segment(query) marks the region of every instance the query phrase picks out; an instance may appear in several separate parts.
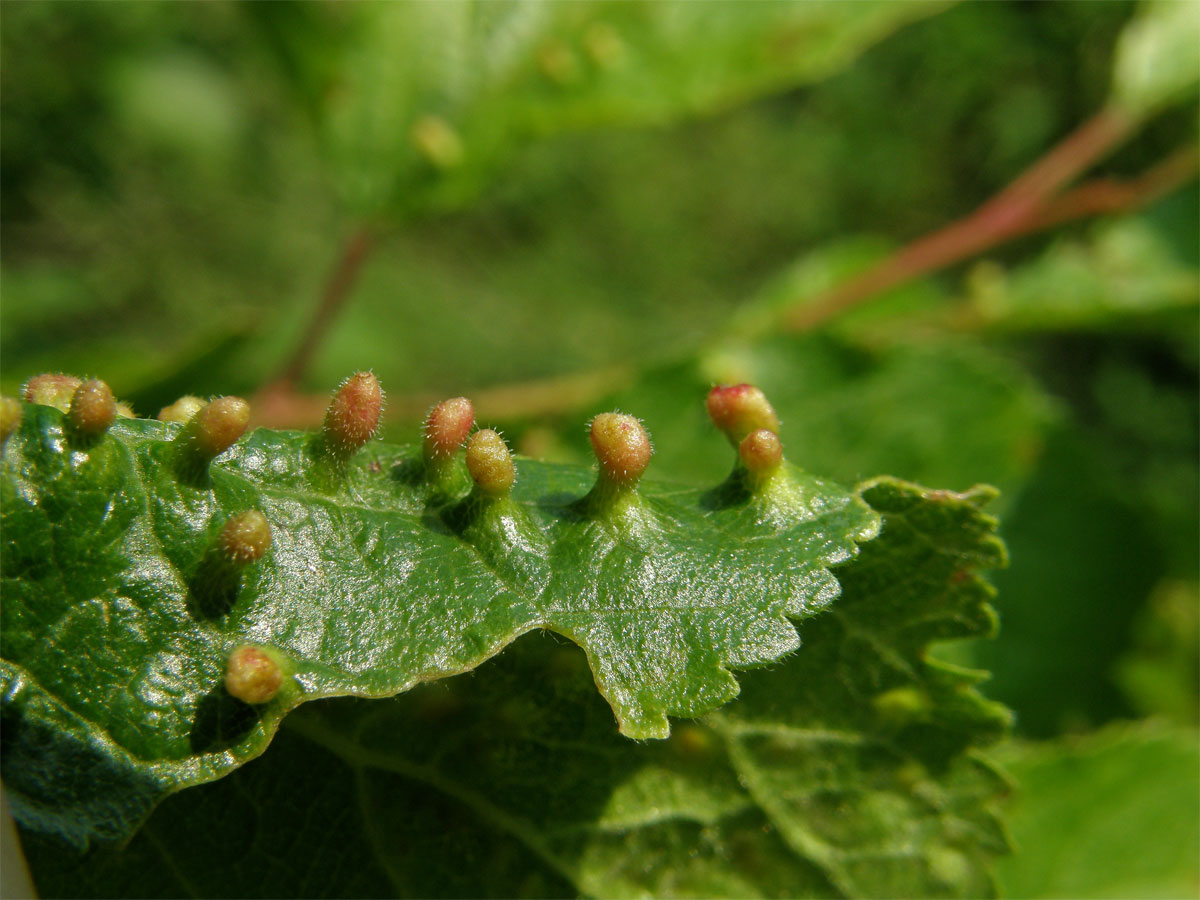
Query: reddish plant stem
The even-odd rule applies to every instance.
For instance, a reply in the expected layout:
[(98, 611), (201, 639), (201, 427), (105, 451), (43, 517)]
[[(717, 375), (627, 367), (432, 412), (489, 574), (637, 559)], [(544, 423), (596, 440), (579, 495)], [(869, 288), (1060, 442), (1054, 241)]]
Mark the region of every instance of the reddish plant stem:
[(293, 389), (305, 373), (320, 343), (327, 333), (332, 323), (345, 304), (374, 245), (374, 235), (371, 229), (364, 225), (353, 232), (345, 244), (337, 265), (327, 283), (320, 302), (298, 345), (274, 382), (266, 390)]
[[(809, 330), (891, 288), (1012, 239), (1087, 216), (1133, 210), (1177, 188), (1197, 174), (1197, 146), (1184, 147), (1133, 180), (1098, 179), (1062, 193), (1055, 193), (1129, 134), (1133, 123), (1118, 113), (1105, 110), (1080, 127), (1004, 189), (972, 213), (915, 241), (870, 269), (784, 314), (784, 326), (793, 331)], [(301, 344), (278, 379), (255, 398), (254, 423), (279, 427), (312, 425), (322, 419), (329, 396), (297, 394), (294, 387), (337, 311), (341, 309), (373, 242), (371, 233), (364, 227), (351, 237)], [(626, 367), (617, 366), (599, 370), (498, 386), (476, 393), (476, 408), (495, 418), (534, 417), (568, 410), (605, 394), (631, 375)], [(439, 398), (423, 395), (392, 398), (388, 412), (394, 417), (413, 418)]]
[(1175, 189), (1195, 177), (1200, 166), (1200, 146), (1190, 145), (1172, 154), (1135, 179), (1123, 182), (1112, 179), (1099, 179), (1082, 185), (1061, 195), (1031, 218), (1029, 231), (1046, 229), (1079, 218), (1107, 213), (1128, 211), (1142, 207)]
[(1115, 109), (1105, 109), (1076, 129), (993, 198), (968, 215), (912, 243), (861, 274), (819, 296), (791, 308), (784, 316), (784, 325), (790, 331), (806, 331), (888, 289), (961, 260), (1023, 234), (1088, 213), (1082, 210), (1073, 216), (1054, 212), (1054, 194), (1132, 132), (1134, 121)]
[(976, 215), (986, 219), (994, 216), (1002, 223), (1006, 217), (1027, 215), (1128, 136), (1136, 121), (1118, 109), (1106, 108), (1081, 125), (977, 210)]

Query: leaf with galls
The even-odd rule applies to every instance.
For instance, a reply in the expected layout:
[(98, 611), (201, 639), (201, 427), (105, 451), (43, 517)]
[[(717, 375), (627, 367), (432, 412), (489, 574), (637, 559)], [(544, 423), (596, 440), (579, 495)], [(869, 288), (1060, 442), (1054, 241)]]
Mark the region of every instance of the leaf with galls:
[[(78, 843), (124, 837), (160, 797), (184, 786), (217, 778), (264, 750), (283, 716), (299, 702), (339, 695), (384, 696), (476, 667), (526, 631), (550, 630), (580, 645), (623, 734), (641, 739), (668, 736), (670, 716), (700, 716), (739, 692), (733, 669), (770, 663), (800, 646), (795, 623), (829, 606), (839, 591), (830, 567), (849, 559), (878, 529), (878, 516), (854, 493), (782, 463), (762, 495), (715, 485), (685, 488), (651, 478), (649, 437), (635, 416), (604, 412), (591, 423), (599, 470), (520, 460), (518, 480), (504, 440), (486, 429), (469, 438), (475, 411), (465, 397), (444, 401), (430, 412), (422, 446), (406, 448), (369, 440), (378, 406), (373, 376), (358, 375), (342, 386), (321, 435), (245, 429), (250, 408), (236, 397), (213, 400), (184, 423), (117, 418), (101, 442), (73, 446), (66, 417), (50, 406), (25, 406), (26, 422), (9, 438), (2, 475), (4, 628), (2, 686), (6, 720), (6, 786), (21, 822)], [(229, 712), (228, 654), (243, 644), (267, 649), (288, 666), (280, 693), (246, 717)], [(357, 450), (344, 458), (334, 479), (313, 478), (332, 431), (349, 423)], [(54, 806), (52, 786), (65, 777), (105, 787), (68, 811)], [(220, 559), (245, 563), (231, 575)], [(47, 560), (73, 560), (70, 569), (47, 565)], [(124, 797), (114, 810), (109, 791)]]

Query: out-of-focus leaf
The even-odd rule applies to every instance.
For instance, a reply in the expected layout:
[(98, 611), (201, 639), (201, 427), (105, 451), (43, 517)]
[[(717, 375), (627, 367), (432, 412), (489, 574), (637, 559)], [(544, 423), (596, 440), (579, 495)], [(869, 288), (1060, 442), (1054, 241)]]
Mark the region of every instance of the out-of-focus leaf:
[(804, 648), (778, 665), (751, 673), (729, 714), (678, 725), (666, 742), (635, 743), (618, 736), (579, 651), (552, 638), (527, 636), (467, 676), (425, 684), (393, 700), (325, 702), (306, 706), (289, 717), (269, 752), (224, 780), (168, 799), (123, 852), (100, 847), (81, 859), (64, 855), (60, 846), (31, 834), (27, 839), (42, 896), (282, 895), (305, 896), (532, 896), (677, 897), (990, 896), (992, 858), (1008, 847), (994, 807), (1009, 785), (976, 752), (1005, 732), (1009, 714), (973, 689), (981, 673), (952, 669), (924, 659), (930, 640), (991, 633), (990, 589), (975, 573), (1004, 561), (992, 519), (979, 509), (994, 493), (983, 488), (963, 497), (884, 479), (863, 488), (888, 524), (855, 561), (839, 569), (845, 588), (838, 613), (815, 618)]
[(1112, 99), (1120, 108), (1139, 116), (1148, 116), (1171, 103), (1185, 99), (1194, 93), (1200, 78), (1200, 4), (1186, 0), (1143, 0), (1140, 11), (1123, 33), (1117, 46), (1113, 76)]
[(1195, 582), (1168, 580), (1158, 585), (1133, 624), (1133, 647), (1117, 664), (1115, 679), (1137, 712), (1143, 715), (1166, 716), (1177, 722), (1195, 724), (1200, 714), (1200, 592)]
[(1042, 331), (1136, 327), (1144, 320), (1163, 319), (1163, 313), (1196, 307), (1200, 300), (1200, 271), (1175, 257), (1171, 241), (1150, 220), (1132, 216), (1099, 226), (1086, 242), (1070, 238), (1059, 240), (1035, 260), (1006, 270), (993, 263), (978, 264), (968, 280), (970, 310), (983, 326), (1004, 331)]
[(1001, 598), (999, 608), (1004, 624), (1001, 640), (992, 646), (982, 644), (974, 648), (973, 661), (982, 667), (995, 666), (989, 692), (1015, 708), (1018, 730), (1029, 735), (1050, 735), (1099, 723), (1130, 712), (1111, 676), (1114, 663), (1129, 647), (1129, 625), (1162, 571), (1162, 554), (1144, 520), (1113, 488), (1113, 478), (1082, 434), (1063, 428), (1051, 433), (1042, 462), (1006, 516), (1003, 531), (1015, 564), (995, 577)]
[(455, 0), (433, 4), (365, 4), (355, 9), (358, 20), (325, 111), (332, 158), (349, 203), (358, 210), (443, 208), (457, 205), (477, 192), (495, 163), (523, 141), (561, 131), (603, 125), (656, 124), (726, 108), (754, 95), (826, 76), (900, 25), (946, 6), (944, 2), (787, 3), (783, 2), (680, 4), (494, 3)]
[(1195, 730), (1150, 725), (1118, 725), (1084, 738), (1064, 738), (1054, 742), (1017, 744), (1002, 751), (1000, 757), (1021, 787), (1011, 812), (1010, 828), (1017, 851), (999, 864), (999, 877), (1004, 896), (1031, 898), (1089, 897), (1106, 898), (1193, 897), (1200, 891), (1200, 748)]
[(1139, 510), (1163, 552), (1171, 576), (1191, 579), (1200, 565), (1200, 472), (1196, 464), (1200, 454), (1200, 407), (1197, 403), (1195, 368), (1167, 364), (1165, 354), (1149, 352), (1143, 360), (1112, 352), (1096, 366), (1091, 385), (1091, 399), (1099, 416), (1088, 432), (1108, 472), (1109, 483), (1131, 509)]

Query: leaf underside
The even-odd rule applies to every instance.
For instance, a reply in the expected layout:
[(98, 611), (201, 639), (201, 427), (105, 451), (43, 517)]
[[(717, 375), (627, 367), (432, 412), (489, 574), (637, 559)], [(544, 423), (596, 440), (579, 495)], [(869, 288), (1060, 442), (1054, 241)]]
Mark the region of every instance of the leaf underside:
[[(220, 777), (263, 751), (284, 715), (301, 702), (342, 695), (381, 697), (476, 667), (525, 632), (541, 628), (563, 635), (584, 648), (595, 683), (630, 738), (666, 737), (667, 715), (696, 716), (721, 705), (739, 692), (730, 669), (770, 663), (800, 645), (792, 622), (823, 609), (839, 591), (828, 567), (846, 560), (878, 530), (878, 517), (856, 494), (787, 466), (763, 495), (748, 495), (735, 480), (707, 491), (646, 483), (634, 501), (603, 511), (584, 501), (594, 477), (588, 469), (521, 461), (513, 501), (479, 502), (460, 468), (433, 484), (413, 449), (374, 444), (340, 476), (321, 464), (310, 434), (258, 430), (199, 474), (180, 465), (174, 424), (123, 419), (97, 442), (85, 445), (65, 431), (62, 414), (48, 407), (26, 406), (21, 427), (4, 449), (3, 500), (4, 773), (18, 819), (28, 828), (57, 834), (76, 844), (127, 838), (160, 798), (178, 789)], [(228, 696), (222, 684), (229, 651), (246, 642), (273, 646), (286, 657), (293, 677), (272, 703), (253, 708)], [(233, 581), (213, 576), (210, 556), (216, 534), (228, 517), (252, 507), (264, 512), (275, 540), (269, 555)]]

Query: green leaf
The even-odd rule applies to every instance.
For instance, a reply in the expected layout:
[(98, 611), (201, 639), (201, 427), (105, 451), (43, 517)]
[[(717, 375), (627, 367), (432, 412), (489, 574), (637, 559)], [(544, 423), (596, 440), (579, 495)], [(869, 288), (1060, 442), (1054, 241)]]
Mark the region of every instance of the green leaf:
[(1114, 677), (1134, 708), (1143, 715), (1166, 716), (1179, 723), (1195, 724), (1200, 715), (1200, 586), (1196, 582), (1167, 580), (1157, 586), (1133, 625), (1134, 646), (1117, 664)]
[(658, 124), (728, 108), (759, 94), (830, 75), (898, 26), (946, 6), (943, 2), (882, 2), (798, 4), (782, 2), (683, 4), (527, 3), (477, 3), (459, 0), (434, 4), (372, 4), (356, 8), (356, 29), (323, 116), (333, 161), (349, 203), (360, 210), (443, 208), (460, 205), (490, 179), (490, 169), (520, 143), (561, 131), (602, 126)]
[[(753, 496), (734, 478), (716, 491), (650, 483), (611, 504), (589, 494), (591, 470), (523, 461), (514, 497), (485, 502), (466, 496), (469, 479), (459, 462), (446, 480), (428, 481), (417, 450), (375, 444), (339, 479), (321, 464), (309, 434), (257, 430), (200, 476), (182, 469), (174, 424), (122, 419), (99, 442), (85, 447), (66, 430), (61, 413), (48, 407), (26, 406), (23, 423), (4, 450), (3, 521), (5, 778), (18, 816), (27, 826), (57, 832), (74, 841), (125, 837), (162, 794), (223, 775), (263, 750), (284, 714), (300, 702), (337, 695), (388, 696), (424, 681), (470, 670), (525, 632), (543, 627), (584, 647), (595, 679), (627, 736), (666, 737), (669, 715), (698, 716), (738, 694), (731, 668), (765, 664), (799, 646), (791, 619), (811, 616), (839, 593), (828, 567), (847, 560), (878, 528), (878, 518), (855, 494), (790, 467)], [(293, 676), (275, 700), (255, 709), (231, 698), (221, 685), (229, 652), (246, 641), (276, 648)], [(254, 507), (265, 513), (275, 539), (270, 554), (235, 580), (221, 574), (211, 561), (214, 539), (229, 515)]]
[(977, 750), (1004, 732), (1009, 716), (974, 691), (979, 675), (927, 660), (929, 641), (987, 634), (994, 626), (989, 589), (974, 572), (1003, 562), (992, 519), (979, 511), (990, 490), (955, 495), (883, 479), (865, 487), (864, 496), (883, 515), (883, 533), (838, 570), (844, 591), (834, 607), (806, 623), (805, 646), (778, 665), (746, 674), (741, 699), (700, 722), (678, 725), (668, 742), (632, 743), (617, 734), (579, 651), (555, 638), (526, 636), (468, 676), (428, 683), (389, 701), (338, 700), (309, 705), (289, 717), (269, 752), (225, 780), (169, 798), (122, 853), (101, 847), (71, 861), (52, 840), (26, 834), (41, 895), (152, 896), (571, 896), (990, 896), (990, 859), (1008, 846), (992, 807), (1008, 787)]
[(1117, 715), (1129, 713), (1111, 676), (1114, 663), (1127, 649), (1131, 622), (1161, 570), (1162, 550), (1134, 509), (1113, 493), (1114, 476), (1096, 460), (1096, 439), (1066, 428), (1051, 433), (1041, 465), (1006, 517), (1003, 532), (1014, 559), (1020, 562), (996, 576), (1005, 628), (1000, 640), (973, 647), (973, 661), (993, 672), (990, 694), (1016, 709), (1020, 731), (1028, 736), (1046, 736), (1103, 722)]
[(1200, 810), (1196, 804), (1200, 788), (1200, 748), (1195, 730), (1152, 724), (1114, 726), (1089, 736), (1014, 745), (1003, 752), (1002, 760), (1022, 785), (1012, 810), (1011, 825), (1016, 853), (1000, 865), (1000, 880), (1006, 894), (1015, 897), (1193, 897), (1200, 888), (1200, 862), (1196, 849), (1200, 840)]
[(1070, 238), (1060, 239), (1036, 259), (1008, 271), (993, 263), (979, 264), (970, 275), (969, 288), (972, 311), (982, 325), (1004, 331), (1065, 331), (1085, 328), (1106, 329), (1128, 328), (1156, 318), (1174, 324), (1164, 313), (1195, 308), (1200, 301), (1200, 275), (1195, 266), (1176, 259), (1169, 235), (1147, 218), (1131, 217), (1101, 224), (1086, 241)]
[(1200, 7), (1196, 3), (1170, 0), (1144, 0), (1137, 16), (1124, 30), (1117, 45), (1113, 71), (1112, 100), (1119, 107), (1138, 116), (1147, 116), (1174, 102), (1185, 100), (1195, 92), (1200, 76)]

